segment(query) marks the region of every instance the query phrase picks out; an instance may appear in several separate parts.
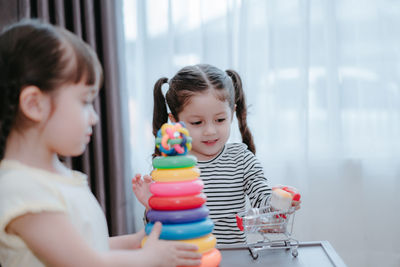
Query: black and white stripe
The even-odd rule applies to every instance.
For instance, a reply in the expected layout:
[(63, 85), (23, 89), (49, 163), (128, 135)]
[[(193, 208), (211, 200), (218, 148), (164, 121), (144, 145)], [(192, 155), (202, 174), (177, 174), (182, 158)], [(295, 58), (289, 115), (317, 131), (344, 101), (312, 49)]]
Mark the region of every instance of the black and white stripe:
[(226, 144), (223, 150), (217, 157), (212, 160), (204, 162), (198, 162), (198, 166), (202, 172), (200, 177), (204, 183), (204, 187), (203, 191), (207, 197), (207, 206), (210, 210), (209, 217), (213, 220), (215, 225), (213, 232), (217, 239), (219, 244), (236, 244), (245, 242), (245, 235), (237, 227), (235, 215), (239, 212), (244, 210), (246, 203), (245, 196), (248, 195), (252, 207), (258, 207), (266, 205), (271, 191), (263, 172), (262, 166), (253, 153), (248, 150), (246, 144), (236, 143)]

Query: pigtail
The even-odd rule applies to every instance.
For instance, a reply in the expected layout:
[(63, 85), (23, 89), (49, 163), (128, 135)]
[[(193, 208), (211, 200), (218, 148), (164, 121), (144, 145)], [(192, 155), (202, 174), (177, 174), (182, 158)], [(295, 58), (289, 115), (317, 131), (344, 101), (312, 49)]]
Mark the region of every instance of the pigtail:
[(226, 73), (231, 77), (233, 84), (235, 92), (236, 116), (238, 121), (239, 127), (241, 134), (243, 143), (247, 145), (249, 150), (255, 154), (256, 152), (255, 146), (254, 144), (253, 137), (250, 130), (247, 125), (247, 108), (246, 104), (245, 97), (243, 90), (241, 78), (237, 72), (233, 70), (226, 70)]
[[(152, 127), (153, 125), (153, 134), (156, 138), (158, 130), (160, 129), (163, 124), (168, 122), (168, 113), (166, 105), (165, 98), (162, 91), (162, 86), (163, 84), (168, 82), (168, 78), (163, 77), (163, 78), (158, 79), (154, 86), (154, 90), (153, 95), (154, 99), (153, 118)], [(154, 152), (153, 157), (161, 155), (160, 151), (159, 151), (156, 147)]]
[(19, 90), (10, 86), (0, 86), (1, 93), (0, 122), (0, 160), (2, 160), (4, 156), (5, 152), (7, 139), (10, 133), (16, 116), (18, 103), (19, 94)]

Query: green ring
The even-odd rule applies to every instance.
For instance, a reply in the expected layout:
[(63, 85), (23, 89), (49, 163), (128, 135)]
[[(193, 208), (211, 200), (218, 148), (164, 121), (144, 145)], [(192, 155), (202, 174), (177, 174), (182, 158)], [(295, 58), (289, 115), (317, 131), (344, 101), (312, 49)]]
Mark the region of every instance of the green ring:
[(183, 156), (175, 156), (159, 157), (155, 157), (153, 160), (153, 167), (157, 169), (165, 169), (184, 168), (191, 167), (196, 165), (197, 164), (197, 160), (195, 156), (189, 155), (185, 155)]

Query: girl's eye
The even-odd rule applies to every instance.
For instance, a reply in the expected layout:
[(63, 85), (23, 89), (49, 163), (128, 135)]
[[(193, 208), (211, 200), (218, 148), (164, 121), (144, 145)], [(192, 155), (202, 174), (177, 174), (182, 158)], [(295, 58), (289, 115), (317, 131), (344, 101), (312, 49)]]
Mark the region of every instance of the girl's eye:
[(94, 101), (95, 100), (89, 99), (85, 99), (84, 101), (83, 99), (83, 104), (86, 105), (93, 105)]
[(227, 119), (223, 118), (219, 118), (221, 119), (217, 119), (217, 123), (218, 121), (220, 123), (225, 121)]
[(200, 125), (201, 123), (201, 121), (195, 121), (197, 122), (192, 122), (189, 124), (194, 125)]

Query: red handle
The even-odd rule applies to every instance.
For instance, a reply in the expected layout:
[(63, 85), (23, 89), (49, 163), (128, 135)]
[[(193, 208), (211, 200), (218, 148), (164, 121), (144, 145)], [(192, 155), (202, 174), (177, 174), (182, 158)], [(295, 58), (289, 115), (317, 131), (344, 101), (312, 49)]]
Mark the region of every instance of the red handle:
[(290, 188), (288, 187), (283, 187), (282, 190), (283, 190), (291, 194), (292, 194), (292, 200), (295, 201), (299, 201), (301, 197), (302, 196), (298, 193), (297, 193)]
[(301, 197), (302, 196), (298, 193), (296, 193), (293, 197), (293, 201), (299, 201)]
[(243, 223), (243, 219), (237, 215), (236, 214), (236, 219), (238, 228), (242, 231), (244, 230)]

